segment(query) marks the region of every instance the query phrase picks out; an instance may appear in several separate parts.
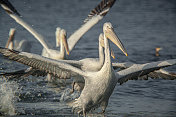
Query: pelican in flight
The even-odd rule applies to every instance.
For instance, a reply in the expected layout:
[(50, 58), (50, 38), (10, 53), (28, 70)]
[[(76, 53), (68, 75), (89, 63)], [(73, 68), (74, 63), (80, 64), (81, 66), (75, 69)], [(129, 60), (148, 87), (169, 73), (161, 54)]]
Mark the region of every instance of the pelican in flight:
[[(68, 38), (68, 43), (69, 51), (71, 52), (75, 45), (86, 32), (97, 23), (106, 15), (115, 2), (117, 0), (110, 0), (104, 1), (106, 0), (102, 0), (90, 13), (86, 19), (84, 24), (77, 30)], [(12, 12), (9, 11), (8, 7), (11, 7), (9, 6), (5, 6), (8, 8), (4, 8), (4, 4), (1, 4), (2, 6), (6, 11), (15, 21), (21, 25), (33, 35), (42, 45), (46, 51), (47, 53), (47, 57), (54, 59), (61, 59), (60, 56), (61, 53), (57, 50), (52, 49), (48, 47), (48, 46), (44, 40), (43, 36), (38, 33), (30, 26), (25, 22), (18, 16)]]
[(32, 42), (31, 41), (23, 40), (19, 41), (21, 42), (16, 42), (18, 41), (14, 40), (15, 36), (15, 34), (16, 29), (15, 28), (11, 28), (9, 32), (9, 37), (7, 42), (5, 46), (5, 48), (14, 49), (19, 51), (30, 52), (31, 52)]
[(101, 69), (95, 72), (88, 71), (84, 71), (79, 68), (65, 62), (57, 60), (55, 60), (43, 57), (39, 55), (32, 54), (25, 52), (20, 52), (0, 47), (0, 53), (1, 53), (8, 58), (8, 59), (13, 60), (32, 67), (40, 70), (54, 75), (55, 76), (59, 77), (64, 74), (68, 74), (71, 76), (79, 75), (83, 77), (85, 81), (85, 85), (80, 95), (80, 97), (69, 103), (69, 107), (70, 106), (78, 113), (83, 113), (84, 117), (90, 110), (96, 109), (94, 108), (101, 107), (102, 109), (103, 114), (108, 104), (109, 99), (116, 85), (119, 85), (124, 83), (129, 80), (136, 80), (141, 76), (143, 76), (149, 74), (149, 73), (159, 69), (162, 68), (174, 65), (176, 64), (176, 59), (174, 59), (149, 63), (144, 64), (140, 65), (135, 65), (123, 70), (116, 72), (113, 70), (110, 54), (110, 50), (109, 43), (107, 38), (110, 38), (116, 40), (116, 39), (117, 38), (112, 35), (113, 30), (106, 28), (104, 31), (104, 41), (105, 47), (104, 51), (105, 55), (105, 59), (103, 65)]

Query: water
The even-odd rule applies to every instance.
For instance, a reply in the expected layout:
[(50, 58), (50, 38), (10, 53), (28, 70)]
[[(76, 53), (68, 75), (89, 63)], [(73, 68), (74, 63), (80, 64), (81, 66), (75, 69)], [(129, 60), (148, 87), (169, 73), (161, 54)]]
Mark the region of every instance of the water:
[[(175, 34), (176, 26), (176, 4), (175, 0), (159, 0), (155, 1), (151, 0), (135, 0), (131, 1), (127, 0), (118, 0), (113, 7), (107, 16), (84, 35), (71, 54), (70, 58), (78, 60), (87, 57), (98, 57), (98, 37), (102, 30), (103, 23), (109, 21), (113, 24), (115, 31), (124, 44), (128, 52), (129, 56), (125, 57), (122, 52), (112, 44), (112, 47), (115, 52), (116, 58), (113, 62), (129, 62), (142, 63), (176, 58), (176, 32)], [(111, 97), (107, 109), (106, 116), (133, 116), (176, 116), (176, 81), (170, 81), (162, 80), (137, 81), (129, 81), (121, 86), (116, 87)], [(47, 83), (42, 77), (37, 78), (35, 77), (29, 77), (29, 78), (18, 80), (5, 82), (4, 80), (1, 80), (0, 85), (1, 89), (4, 93), (2, 96), (12, 97), (5, 103), (12, 106), (7, 109), (10, 115), (14, 114), (18, 116), (26, 115), (30, 116), (34, 115), (43, 116), (78, 116), (72, 114), (71, 110), (63, 100), (62, 94), (67, 91), (69, 87), (55, 85)], [(94, 8), (99, 1), (97, 0), (83, 0), (85, 1), (77, 0), (52, 0), (52, 2), (47, 0), (20, 0), (16, 1), (11, 1), (19, 12), (23, 15), (23, 19), (34, 27), (38, 32), (42, 34), (51, 45), (55, 45), (55, 30), (57, 26), (66, 29), (69, 36), (71, 34), (82, 25), (83, 21), (92, 8)], [(16, 28), (16, 32), (15, 38), (19, 40), (25, 39), (36, 42), (33, 45), (32, 52), (39, 54), (41, 53), (42, 46), (35, 40), (33, 36), (25, 30), (13, 20), (0, 8), (0, 47), (4, 46), (8, 37), (9, 28)], [(23, 68), (24, 66), (20, 64), (6, 60), (0, 55), (0, 72), (7, 71), (12, 71)], [(159, 58), (154, 56), (156, 47), (162, 47)], [(171, 67), (167, 69), (176, 73), (175, 67)], [(3, 89), (4, 83), (6, 83), (7, 90)], [(11, 83), (15, 83), (12, 88)]]

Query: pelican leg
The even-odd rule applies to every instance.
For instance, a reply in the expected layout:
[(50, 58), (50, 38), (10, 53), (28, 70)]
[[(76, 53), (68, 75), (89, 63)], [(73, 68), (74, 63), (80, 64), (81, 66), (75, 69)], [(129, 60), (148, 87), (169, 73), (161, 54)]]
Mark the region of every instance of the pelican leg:
[(104, 114), (106, 109), (106, 108), (108, 104), (108, 101), (103, 101), (101, 104), (102, 111), (99, 113)]
[(71, 95), (74, 91), (75, 82), (73, 80), (72, 87), (72, 91), (71, 89), (70, 93)]
[(84, 107), (83, 110), (83, 116), (86, 117), (86, 111)]
[(52, 82), (52, 78), (51, 74), (48, 74), (46, 77), (46, 81)]

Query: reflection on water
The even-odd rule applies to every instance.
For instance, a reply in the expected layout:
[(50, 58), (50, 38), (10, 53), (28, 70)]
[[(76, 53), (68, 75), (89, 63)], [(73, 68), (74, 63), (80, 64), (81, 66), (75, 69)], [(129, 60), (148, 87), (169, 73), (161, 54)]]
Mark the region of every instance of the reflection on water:
[[(115, 62), (129, 62), (142, 63), (161, 60), (176, 58), (175, 49), (176, 51), (176, 32), (175, 34), (176, 26), (176, 4), (175, 0), (159, 0), (155, 1), (151, 0), (135, 0), (131, 1), (127, 0), (118, 0), (105, 18), (84, 35), (74, 50), (69, 57), (71, 59), (81, 59), (87, 57), (98, 57), (98, 36), (102, 31), (102, 26), (104, 22), (110, 21), (113, 25), (115, 31), (124, 44), (130, 56), (126, 57), (112, 44), (111, 44), (116, 56)], [(47, 83), (43, 77), (29, 77), (20, 80), (10, 81), (7, 82), (3, 80), (0, 81), (0, 97), (4, 99), (0, 101), (1, 113), (7, 113), (10, 115), (17, 113), (17, 115), (42, 115), (50, 116), (48, 115), (65, 116), (73, 116), (71, 110), (64, 101), (72, 97), (69, 97), (68, 92), (71, 85), (64, 86)], [(121, 86), (116, 86), (116, 87), (110, 99), (106, 114), (108, 116), (121, 116), (119, 117), (128, 116), (172, 116), (176, 116), (176, 81), (156, 80), (149, 80), (147, 81), (129, 81)], [(68, 0), (52, 0), (52, 2), (47, 0), (21, 0), (19, 1), (11, 1), (19, 12), (23, 15), (23, 19), (34, 27), (38, 32), (42, 34), (51, 45), (55, 45), (55, 30), (57, 26), (66, 29), (68, 36), (80, 27), (90, 10), (96, 6), (99, 1), (97, 0), (83, 0), (85, 1), (75, 0), (72, 1)], [(8, 34), (10, 28), (17, 28), (15, 38), (19, 40), (25, 39), (36, 42), (33, 45), (32, 52), (39, 54), (41, 53), (42, 47), (34, 38), (34, 37), (15, 22), (0, 8), (0, 45), (1, 47), (5, 45)], [(0, 54), (0, 72), (7, 71), (11, 71), (24, 68), (23, 65), (5, 60)], [(154, 56), (156, 47), (162, 47), (159, 58)], [(175, 67), (170, 67), (169, 70), (176, 72)], [(76, 96), (76, 94), (71, 96)]]

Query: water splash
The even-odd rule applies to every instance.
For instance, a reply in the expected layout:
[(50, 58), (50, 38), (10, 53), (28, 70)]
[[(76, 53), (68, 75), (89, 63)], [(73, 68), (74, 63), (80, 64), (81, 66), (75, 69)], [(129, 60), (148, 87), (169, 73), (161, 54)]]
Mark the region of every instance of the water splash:
[(79, 97), (80, 93), (75, 91), (74, 93), (70, 93), (71, 91), (71, 89), (70, 88), (66, 88), (63, 92), (60, 99), (60, 102), (67, 102), (75, 99)]
[(15, 101), (16, 103), (19, 98), (19, 91), (20, 93), (19, 84), (18, 86), (17, 82), (13, 81), (8, 81), (1, 79), (0, 80), (0, 116), (1, 114), (4, 115), (15, 115), (17, 114), (15, 110), (16, 110), (15, 107)]

